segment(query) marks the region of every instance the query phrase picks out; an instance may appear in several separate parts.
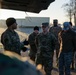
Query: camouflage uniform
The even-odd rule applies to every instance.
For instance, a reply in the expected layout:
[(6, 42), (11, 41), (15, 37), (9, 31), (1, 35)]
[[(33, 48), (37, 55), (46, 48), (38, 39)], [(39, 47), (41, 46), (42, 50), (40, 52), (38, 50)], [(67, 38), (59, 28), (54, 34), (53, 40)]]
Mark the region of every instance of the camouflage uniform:
[(54, 26), (56, 27), (52, 26), (49, 30), (49, 32), (53, 33), (57, 39), (56, 46), (55, 45), (56, 53), (56, 57), (58, 61), (59, 48), (58, 37), (58, 33), (63, 29), (59, 26)]
[(30, 34), (28, 38), (28, 39), (30, 46), (30, 54), (29, 52), (30, 60), (31, 58), (34, 62), (35, 61), (36, 53), (37, 53), (37, 49), (35, 43), (35, 39), (37, 35), (34, 31), (33, 33)]
[(56, 40), (55, 36), (49, 33), (49, 32), (46, 34), (40, 33), (36, 38), (36, 44), (38, 49), (37, 54), (36, 64), (39, 65), (37, 64), (42, 64), (44, 67), (44, 69), (46, 73), (46, 75), (51, 75), (52, 66), (53, 60), (53, 56), (55, 45), (55, 40)]
[(1, 41), (3, 45), (5, 50), (16, 52), (18, 54), (20, 54), (21, 48), (25, 45), (22, 43), (20, 43), (20, 40), (18, 34), (16, 32), (9, 29), (8, 29), (2, 34), (1, 38)]

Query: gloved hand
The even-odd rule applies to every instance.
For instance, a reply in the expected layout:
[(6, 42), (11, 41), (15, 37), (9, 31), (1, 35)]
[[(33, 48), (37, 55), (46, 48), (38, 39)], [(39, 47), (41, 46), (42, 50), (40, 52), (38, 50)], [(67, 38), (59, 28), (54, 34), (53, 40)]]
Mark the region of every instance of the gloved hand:
[(25, 39), (23, 43), (25, 44), (23, 45), (28, 45), (30, 43)]
[(28, 50), (26, 47), (23, 47), (22, 50), (24, 52)]

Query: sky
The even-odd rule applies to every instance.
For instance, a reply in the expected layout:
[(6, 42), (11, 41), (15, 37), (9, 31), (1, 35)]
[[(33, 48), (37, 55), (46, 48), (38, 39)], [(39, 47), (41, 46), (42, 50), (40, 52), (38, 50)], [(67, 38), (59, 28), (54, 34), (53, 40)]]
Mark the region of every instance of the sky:
[(69, 0), (55, 0), (55, 1), (51, 3), (47, 9), (48, 10), (43, 10), (39, 13), (33, 13), (20, 11), (10, 10), (0, 9), (0, 19), (7, 19), (9, 17), (19, 18), (32, 17), (50, 17), (50, 23), (54, 22), (53, 21), (53, 19), (58, 19), (58, 22), (62, 24), (64, 21), (68, 21), (68, 18), (66, 16), (66, 12), (65, 12), (63, 7), (62, 9), (62, 5), (66, 3), (68, 3)]

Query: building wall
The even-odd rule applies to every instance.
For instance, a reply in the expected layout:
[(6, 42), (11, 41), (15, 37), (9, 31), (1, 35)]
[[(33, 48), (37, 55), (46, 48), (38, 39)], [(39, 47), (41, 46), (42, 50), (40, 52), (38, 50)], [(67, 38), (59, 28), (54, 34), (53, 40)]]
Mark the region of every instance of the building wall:
[[(18, 26), (21, 27), (32, 27), (37, 26), (41, 27), (41, 24), (44, 22), (49, 22), (50, 20), (50, 18), (48, 17), (27, 17), (24, 19), (16, 19), (17, 21)], [(5, 20), (0, 20), (0, 27), (6, 27), (6, 25)]]
[(5, 20), (0, 20), (0, 27), (6, 27), (6, 25)]
[[(40, 33), (42, 30), (41, 31), (41, 26), (43, 22), (49, 22), (50, 20), (50, 18), (48, 17), (27, 17), (24, 19), (16, 19), (17, 21), (18, 26), (17, 29), (18, 31), (23, 32), (29, 34), (32, 32), (33, 32), (33, 30), (34, 26), (38, 26), (39, 28)], [(1, 28), (5, 27), (6, 29), (6, 25), (5, 20), (0, 20), (0, 27), (3, 27)]]
[(44, 22), (49, 22), (50, 20), (50, 18), (48, 17), (27, 17), (24, 19), (17, 19), (17, 24), (18, 22), (19, 26), (24, 27), (31, 27), (38, 26), (42, 26), (40, 25)]

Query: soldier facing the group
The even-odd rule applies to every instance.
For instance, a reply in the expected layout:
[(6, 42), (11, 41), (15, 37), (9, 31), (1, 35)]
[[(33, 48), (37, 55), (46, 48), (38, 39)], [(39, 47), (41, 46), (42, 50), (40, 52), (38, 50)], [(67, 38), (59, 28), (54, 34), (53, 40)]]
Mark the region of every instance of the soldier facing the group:
[(17, 29), (17, 23), (15, 18), (10, 17), (10, 19), (9, 17), (6, 21), (7, 29), (2, 33), (1, 38), (1, 42), (3, 45), (5, 51), (9, 51), (14, 52), (20, 55), (20, 52), (21, 50), (26, 51), (27, 49), (28, 48), (24, 47), (24, 45), (28, 45), (28, 41), (25, 40), (24, 42), (20, 42), (19, 36), (17, 32), (14, 30)]

